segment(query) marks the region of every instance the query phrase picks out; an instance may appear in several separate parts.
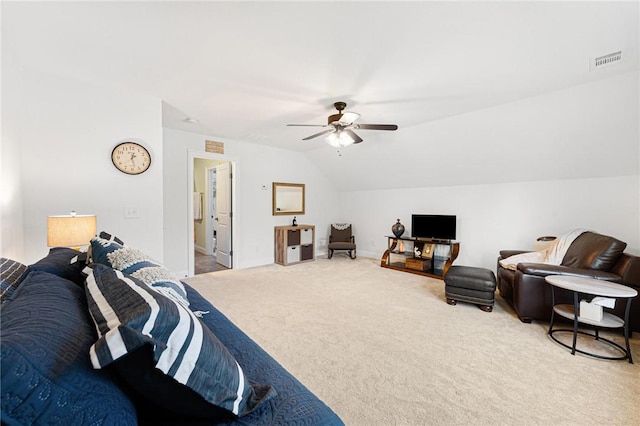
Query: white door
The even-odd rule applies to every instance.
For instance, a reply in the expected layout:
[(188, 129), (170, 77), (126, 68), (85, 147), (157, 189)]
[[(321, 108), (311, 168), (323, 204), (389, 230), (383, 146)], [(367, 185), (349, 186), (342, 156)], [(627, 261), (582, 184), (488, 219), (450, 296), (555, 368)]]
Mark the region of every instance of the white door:
[(232, 232), (231, 219), (232, 215), (231, 208), (231, 166), (229, 162), (216, 166), (216, 228), (216, 242), (217, 246), (216, 255), (216, 262), (228, 268), (232, 268), (232, 251), (231, 236)]

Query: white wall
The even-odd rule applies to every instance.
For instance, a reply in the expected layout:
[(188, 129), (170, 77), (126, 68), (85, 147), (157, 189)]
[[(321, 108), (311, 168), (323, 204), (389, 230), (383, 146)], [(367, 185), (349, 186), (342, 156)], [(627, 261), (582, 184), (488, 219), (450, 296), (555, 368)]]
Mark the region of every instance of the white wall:
[(21, 261), (24, 257), (23, 230), (23, 203), (21, 178), (21, 147), (23, 143), (20, 124), (24, 109), (21, 72), (12, 56), (8, 54), (2, 60), (2, 83), (1, 87), (2, 99), (1, 117), (2, 127), (0, 153), (0, 256)]
[[(216, 137), (164, 128), (164, 217), (165, 265), (182, 276), (188, 273), (188, 238), (193, 238), (192, 220), (188, 218), (188, 159), (190, 150), (200, 152), (206, 156), (205, 140), (216, 140), (224, 143), (224, 158), (236, 163), (235, 213), (234, 244), (235, 268), (244, 268), (273, 263), (274, 226), (290, 224), (293, 216), (273, 216), (271, 186), (274, 181), (306, 184), (306, 214), (296, 217), (299, 224), (316, 225), (316, 252), (326, 251), (326, 240), (322, 246), (319, 239), (326, 239), (330, 222), (338, 220), (339, 194), (331, 183), (303, 154), (249, 143), (221, 139)], [(263, 184), (268, 189), (262, 190)]]
[[(371, 163), (361, 159), (359, 173), (370, 173), (371, 178), (365, 187), (389, 188), (401, 176), (405, 185), (401, 188), (344, 191), (340, 196), (345, 218), (354, 223), (359, 254), (379, 257), (385, 251), (390, 228), (399, 217), (410, 235), (411, 213), (458, 215), (458, 238), (462, 247), (456, 263), (493, 268), (500, 249), (531, 249), (536, 238), (543, 235), (558, 235), (577, 228), (586, 228), (627, 241), (629, 253), (640, 254), (640, 134), (637, 71), (619, 76), (534, 97), (411, 128), (409, 133), (424, 140), (423, 144), (398, 145), (397, 161), (378, 162), (384, 172), (369, 170)], [(422, 166), (416, 159), (424, 158)]]
[[(80, 214), (97, 214), (98, 230), (105, 230), (120, 236), (129, 244), (162, 262), (162, 143), (161, 100), (150, 97), (41, 73), (24, 71), (22, 75), (23, 85), (21, 93), (25, 115), (12, 118), (12, 126), (19, 129), (22, 148), (20, 163), (23, 217), (24, 247), (22, 261), (31, 264), (47, 254), (46, 235), (46, 219), (48, 215), (67, 214), (74, 209)], [(126, 175), (116, 170), (110, 159), (111, 151), (117, 143), (127, 138), (143, 143), (152, 154), (152, 165), (146, 173), (136, 176)], [(124, 219), (124, 207), (136, 207), (140, 217), (136, 219)], [(20, 226), (18, 218), (12, 218), (6, 226)]]
[[(307, 154), (313, 163), (331, 177), (339, 190), (348, 191), (451, 186), (456, 185), (485, 184), (635, 175), (639, 173), (640, 138), (639, 123), (639, 72), (625, 74), (527, 98), (501, 105), (410, 127), (401, 127), (395, 132), (362, 131), (363, 143), (343, 149), (341, 158), (335, 154), (335, 150), (324, 147)], [(416, 108), (423, 107), (416, 102)]]
[[(459, 147), (467, 145), (470, 133), (488, 141), (491, 126), (480, 123), (498, 121), (508, 107), (512, 118), (531, 116), (532, 126), (510, 126), (499, 134), (498, 144), (508, 146), (522, 140), (532, 142), (531, 130), (553, 119), (553, 114), (544, 113), (562, 99), (565, 105), (590, 101), (585, 118), (591, 131), (586, 133), (577, 119), (561, 129), (566, 140), (572, 136), (571, 125), (580, 144), (572, 140), (569, 146), (592, 153), (579, 152), (586, 165), (578, 170), (591, 176), (546, 180), (542, 176), (529, 182), (407, 188), (341, 192), (304, 154), (224, 139), (226, 157), (237, 162), (236, 191), (235, 267), (242, 268), (273, 263), (273, 226), (289, 224), (292, 217), (271, 215), (271, 185), (272, 181), (306, 183), (306, 215), (298, 217), (298, 224), (316, 224), (317, 255), (325, 251), (329, 223), (347, 221), (353, 222), (359, 254), (378, 258), (387, 246), (385, 237), (398, 216), (409, 229), (411, 213), (457, 214), (461, 252), (458, 263), (493, 268), (498, 250), (506, 248), (528, 248), (538, 235), (557, 234), (582, 226), (627, 241), (630, 253), (640, 253), (640, 203), (638, 103), (621, 94), (624, 111), (610, 98), (598, 117), (593, 114), (594, 102), (583, 92), (601, 95), (605, 87), (617, 87), (624, 78), (577, 89), (577, 101), (571, 102), (565, 93), (554, 93), (505, 106), (439, 122), (436, 127), (442, 135), (451, 129), (451, 143)], [(24, 70), (3, 66), (2, 129), (2, 254), (30, 264), (46, 254), (46, 216), (71, 211), (98, 214), (98, 227), (121, 236), (127, 243), (146, 252), (179, 274), (187, 272), (188, 238), (194, 238), (188, 221), (187, 200), (188, 150), (204, 152), (205, 140), (215, 137), (161, 128), (161, 100), (133, 93)], [(129, 137), (143, 142), (154, 156), (149, 171), (137, 177), (117, 172), (108, 157), (116, 143)], [(520, 162), (524, 174), (533, 172), (536, 166), (515, 149), (510, 153), (494, 152), (502, 162)], [(376, 174), (404, 173), (400, 163), (389, 157), (375, 165)], [(556, 149), (568, 150), (565, 145), (539, 145), (546, 159), (554, 161)], [(358, 174), (372, 166), (366, 162), (338, 163)], [(124, 207), (136, 207), (140, 213), (140, 219), (124, 219)], [(472, 178), (482, 175), (482, 168), (458, 169)], [(618, 177), (610, 164), (618, 161), (624, 166)], [(607, 157), (599, 146), (611, 140)], [(552, 123), (541, 133), (553, 134), (556, 128)], [(536, 122), (535, 110), (546, 118)], [(466, 126), (469, 135), (455, 130)], [(339, 162), (334, 150), (326, 149)]]
[(399, 217), (406, 228), (405, 235), (411, 236), (411, 214), (453, 214), (457, 216), (457, 239), (460, 243), (460, 254), (455, 264), (485, 267), (493, 270), (499, 251), (503, 249), (532, 249), (536, 238), (545, 235), (560, 235), (576, 228), (585, 228), (620, 239), (628, 244), (627, 251), (640, 256), (640, 213), (638, 208), (640, 189), (637, 176), (480, 185), (456, 186), (432, 188), (347, 192), (340, 195), (345, 217), (353, 222), (360, 255), (380, 258), (387, 246), (386, 235), (391, 235), (391, 227)]

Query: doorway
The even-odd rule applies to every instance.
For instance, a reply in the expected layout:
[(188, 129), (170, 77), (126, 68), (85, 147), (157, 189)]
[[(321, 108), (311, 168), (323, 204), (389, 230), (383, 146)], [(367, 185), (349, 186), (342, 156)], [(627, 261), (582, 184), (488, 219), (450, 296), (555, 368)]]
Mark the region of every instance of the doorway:
[(193, 152), (190, 156), (189, 184), (193, 197), (189, 197), (189, 223), (190, 235), (188, 248), (189, 276), (205, 273), (231, 269), (233, 265), (233, 208), (234, 204), (233, 195), (235, 183), (234, 170), (235, 163), (218, 155)]

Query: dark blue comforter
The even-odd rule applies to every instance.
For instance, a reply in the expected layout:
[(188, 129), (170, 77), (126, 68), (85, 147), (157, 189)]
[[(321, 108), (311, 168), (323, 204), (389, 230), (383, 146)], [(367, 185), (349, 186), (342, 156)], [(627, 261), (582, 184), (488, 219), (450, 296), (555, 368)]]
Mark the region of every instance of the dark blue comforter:
[[(0, 419), (3, 425), (14, 426), (35, 424), (74, 426), (97, 425), (212, 426), (211, 421), (175, 414), (176, 410), (167, 410), (157, 404), (153, 405), (119, 384), (118, 378), (104, 370), (94, 370), (88, 357), (90, 346), (97, 340), (96, 331), (87, 306), (83, 279), (76, 270), (70, 275), (68, 260), (61, 262), (48, 256), (46, 264), (31, 265), (14, 293), (2, 302), (0, 313)], [(260, 404), (254, 411), (227, 425), (344, 425), (338, 416), (195, 290), (185, 284), (192, 311), (209, 311), (202, 319), (240, 364), (248, 380), (254, 384), (270, 385), (278, 395)], [(172, 393), (168, 397), (184, 408), (177, 395)]]
[(338, 425), (344, 424), (337, 415), (259, 346), (197, 292), (185, 283), (191, 310), (196, 311), (210, 311), (202, 317), (203, 322), (210, 328), (236, 359), (243, 369), (249, 380), (258, 383), (267, 384), (275, 388), (278, 395), (260, 406), (253, 412), (230, 424), (251, 426), (266, 425)]

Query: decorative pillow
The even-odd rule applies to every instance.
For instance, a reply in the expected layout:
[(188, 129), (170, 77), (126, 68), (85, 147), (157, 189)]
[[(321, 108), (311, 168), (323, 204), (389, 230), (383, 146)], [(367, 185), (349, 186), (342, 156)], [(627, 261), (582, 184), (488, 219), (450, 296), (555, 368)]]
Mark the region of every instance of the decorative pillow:
[[(187, 307), (189, 304), (184, 286), (176, 275), (153, 260), (149, 256), (138, 250), (122, 245), (116, 241), (122, 241), (114, 237), (109, 239), (97, 237), (91, 240), (91, 262), (102, 264), (123, 272), (136, 278), (155, 289), (155, 290)], [(99, 235), (109, 235), (104, 232)]]
[(153, 290), (135, 278), (98, 264), (87, 267), (86, 292), (90, 312), (100, 336), (89, 352), (94, 368), (112, 367), (123, 381), (140, 396), (160, 406), (178, 413), (218, 420), (229, 420), (249, 413), (261, 403), (275, 396), (275, 391), (267, 386), (251, 386), (239, 364), (215, 336), (189, 309)]
[(28, 267), (20, 262), (4, 258), (0, 258), (0, 303), (3, 303), (13, 295), (21, 282), (21, 278)]
[(88, 357), (89, 348), (96, 339), (95, 327), (89, 316), (84, 290), (75, 284), (63, 278), (45, 272), (31, 271), (25, 277), (17, 290), (13, 299), (2, 307), (0, 321), (1, 354), (0, 358), (1, 404), (2, 424), (13, 425), (134, 425), (137, 420), (135, 407), (122, 391), (113, 383), (105, 372), (93, 370)]
[(123, 246), (125, 246), (125, 244), (122, 240), (115, 236), (106, 232), (102, 231), (101, 231), (99, 235), (100, 238), (110, 241), (113, 241)]
[(60, 247), (51, 248), (48, 255), (34, 264), (28, 267), (29, 271), (42, 271), (50, 273), (69, 280), (81, 287), (84, 288), (84, 284), (85, 276), (82, 272), (86, 266), (87, 254), (70, 248)]

